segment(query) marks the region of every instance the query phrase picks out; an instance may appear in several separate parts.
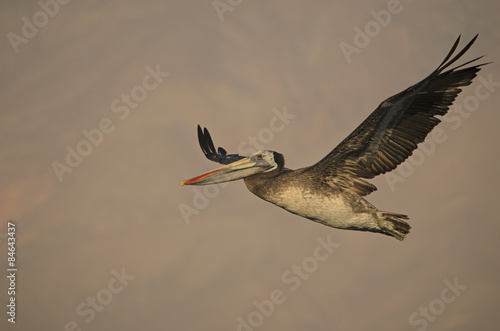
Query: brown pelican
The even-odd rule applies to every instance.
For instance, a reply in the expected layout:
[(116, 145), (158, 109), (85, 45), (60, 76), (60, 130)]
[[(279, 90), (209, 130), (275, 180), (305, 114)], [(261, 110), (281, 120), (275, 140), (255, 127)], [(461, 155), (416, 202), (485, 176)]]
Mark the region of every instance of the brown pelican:
[(203, 130), (198, 124), (198, 137), (201, 148), (208, 159), (225, 165), (215, 170), (182, 182), (181, 185), (203, 185), (226, 182), (244, 178), (247, 188), (257, 196), (290, 212), (334, 228), (375, 232), (395, 237), (402, 241), (412, 228), (404, 220), (409, 218), (404, 214), (380, 211), (363, 198), (377, 188), (365, 180), (393, 170), (411, 155), (419, 143), (423, 142), (427, 135), (440, 121), (436, 116), (446, 114), (450, 106), (461, 91), (460, 87), (470, 85), (480, 68), (487, 63), (464, 67), (482, 57), (479, 57), (448, 70), (443, 71), (457, 61), (472, 45), (476, 39), (477, 34), (458, 54), (449, 60), (454, 53), (460, 40), (460, 35), (442, 63), (426, 78), (414, 85), (382, 102), (377, 109), (331, 152), (314, 165), (296, 170), (291, 170), (284, 167), (284, 158), (282, 154), (267, 150), (260, 151), (246, 157), (233, 154), (228, 155), (222, 147), (216, 150), (207, 128)]

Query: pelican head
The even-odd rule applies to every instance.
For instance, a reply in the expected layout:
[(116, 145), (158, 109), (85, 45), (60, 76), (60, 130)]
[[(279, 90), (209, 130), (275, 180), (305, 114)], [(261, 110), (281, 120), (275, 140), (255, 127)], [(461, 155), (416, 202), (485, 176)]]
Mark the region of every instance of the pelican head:
[(204, 174), (181, 182), (181, 185), (204, 185), (220, 183), (232, 181), (245, 178), (257, 174), (270, 172), (278, 168), (279, 166), (275, 159), (283, 159), (282, 155), (276, 152), (265, 150), (264, 151), (260, 151), (219, 168)]

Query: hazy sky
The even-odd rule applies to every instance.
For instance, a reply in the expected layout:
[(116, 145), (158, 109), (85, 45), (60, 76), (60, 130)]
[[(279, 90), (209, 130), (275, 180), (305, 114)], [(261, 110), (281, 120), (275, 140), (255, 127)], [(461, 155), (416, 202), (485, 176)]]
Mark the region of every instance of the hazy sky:
[(241, 181), (214, 187), (180, 187), (179, 182), (218, 167), (204, 158), (196, 138), (196, 124), (208, 127), (216, 144), (231, 152), (247, 153), (263, 148), (282, 152), (290, 169), (311, 165), (328, 153), (385, 99), (422, 79), (439, 65), (460, 33), (463, 47), (478, 32), (479, 37), (462, 62), (486, 54), (484, 61), (498, 61), (500, 54), (500, 3), (493, 1), (142, 1), (41, 1), (1, 1), (0, 8), (1, 49), (0, 54), (0, 266), (7, 275), (7, 220), (16, 223), (16, 325), (7, 322), (8, 278), (0, 277), (1, 329), (30, 330), (407, 330), (492, 330), (499, 325), (500, 274), (498, 200), (500, 72), (497, 62), (483, 68), (471, 86), (464, 88), (454, 107), (420, 151), (392, 173), (372, 180), (379, 189), (367, 199), (382, 210), (409, 214), (412, 231), (404, 242), (377, 234), (334, 229), (298, 217), (253, 196)]

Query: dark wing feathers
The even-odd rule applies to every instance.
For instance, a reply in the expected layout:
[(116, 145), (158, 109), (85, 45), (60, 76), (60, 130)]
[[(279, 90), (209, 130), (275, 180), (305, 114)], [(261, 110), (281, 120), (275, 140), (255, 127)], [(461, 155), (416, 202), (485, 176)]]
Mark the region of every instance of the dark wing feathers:
[(208, 159), (215, 162), (222, 164), (229, 164), (238, 160), (242, 159), (243, 157), (236, 154), (231, 154), (227, 155), (227, 152), (221, 146), (216, 150), (211, 137), (207, 129), (202, 130), (199, 124), (197, 128), (198, 132), (198, 138), (200, 146), (203, 152)]
[(447, 68), (460, 58), (472, 45), (476, 39), (477, 34), (459, 53), (450, 60), (458, 45), (460, 37), (456, 41), (451, 50), (438, 68), (427, 77), (418, 83), (382, 102), (374, 112), (331, 152), (319, 162), (307, 169), (309, 171), (317, 171), (323, 173), (326, 180), (331, 182), (335, 185), (350, 189), (361, 195), (366, 195), (377, 189), (375, 186), (360, 178), (370, 178), (385, 173), (394, 169), (411, 155), (419, 143), (423, 142), (427, 135), (440, 121), (435, 115), (445, 115), (450, 106), (461, 91), (460, 87), (469, 85), (478, 72), (485, 63), (459, 69), (479, 59), (480, 57), (443, 72)]

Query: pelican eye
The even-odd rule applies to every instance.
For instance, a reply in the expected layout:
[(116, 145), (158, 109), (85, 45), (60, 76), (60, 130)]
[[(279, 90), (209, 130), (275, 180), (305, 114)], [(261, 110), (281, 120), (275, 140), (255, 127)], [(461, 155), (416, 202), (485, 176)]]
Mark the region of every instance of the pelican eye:
[(258, 154), (257, 157), (258, 159), (262, 159), (263, 157), (263, 155), (262, 154)]

